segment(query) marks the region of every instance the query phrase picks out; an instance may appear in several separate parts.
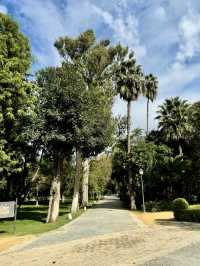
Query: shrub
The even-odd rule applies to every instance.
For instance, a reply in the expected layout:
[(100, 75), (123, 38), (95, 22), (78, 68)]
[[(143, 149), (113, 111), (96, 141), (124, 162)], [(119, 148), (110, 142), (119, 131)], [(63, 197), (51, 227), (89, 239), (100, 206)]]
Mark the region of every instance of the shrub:
[(194, 222), (200, 222), (200, 209), (183, 209), (185, 210), (181, 210), (174, 212), (175, 219), (179, 221)]
[(150, 212), (157, 211), (165, 211), (172, 210), (172, 203), (171, 201), (163, 200), (161, 201), (149, 201), (145, 203), (146, 210)]
[(189, 208), (189, 203), (183, 198), (178, 198), (174, 200), (172, 205), (172, 209), (174, 212), (175, 214), (177, 211), (184, 210), (185, 210)]
[(149, 212), (153, 211), (153, 209), (157, 210), (157, 202), (153, 201), (147, 201), (149, 202), (145, 202), (145, 207), (147, 212)]
[(160, 211), (167, 211), (172, 210), (173, 203), (171, 201), (167, 200), (163, 200), (159, 202), (159, 207)]

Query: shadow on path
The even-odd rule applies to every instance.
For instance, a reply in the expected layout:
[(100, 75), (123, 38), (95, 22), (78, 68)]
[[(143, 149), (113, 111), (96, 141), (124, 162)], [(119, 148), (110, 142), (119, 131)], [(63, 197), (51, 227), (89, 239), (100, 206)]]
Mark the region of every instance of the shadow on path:
[(99, 203), (93, 205), (92, 208), (93, 209), (102, 208), (103, 209), (127, 209), (126, 205), (121, 201), (119, 199), (117, 196), (109, 196), (111, 197), (105, 196), (104, 200), (99, 202)]
[(200, 231), (200, 225), (199, 223), (185, 222), (181, 222), (180, 220), (180, 222), (173, 219), (167, 219), (169, 220), (163, 219), (157, 219), (156, 222), (159, 225), (166, 226), (170, 227), (169, 226), (177, 227), (181, 229), (185, 229), (191, 231), (195, 231), (193, 230)]

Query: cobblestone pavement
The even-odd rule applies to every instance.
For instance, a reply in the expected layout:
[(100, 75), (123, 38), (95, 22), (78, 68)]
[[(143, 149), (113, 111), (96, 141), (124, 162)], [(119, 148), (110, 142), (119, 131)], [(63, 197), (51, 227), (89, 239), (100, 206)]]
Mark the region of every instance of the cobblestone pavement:
[(170, 253), (155, 259), (153, 259), (144, 263), (145, 264), (141, 264), (141, 266), (158, 266), (162, 265), (167, 266), (199, 266), (200, 264), (200, 242), (196, 242), (196, 243), (189, 245), (185, 247), (181, 248), (175, 252), (172, 252)]
[[(165, 224), (158, 226), (142, 226), (140, 222), (126, 210), (123, 209), (118, 199), (114, 198), (108, 198), (85, 213), (76, 220), (56, 231), (43, 235), (36, 240), (23, 247), (4, 253), (0, 253), (0, 266), (45, 266), (50, 265), (69, 266), (117, 266), (136, 265), (151, 266), (164, 265), (168, 266), (181, 265), (188, 266), (194, 264), (187, 264), (187, 254), (192, 255), (183, 250), (188, 247), (196, 247), (196, 253), (198, 248), (197, 242), (200, 242), (200, 227), (195, 225), (180, 223)], [(184, 264), (180, 263), (180, 259), (172, 260), (173, 254), (177, 255), (185, 253)], [(170, 253), (172, 257), (168, 260)]]

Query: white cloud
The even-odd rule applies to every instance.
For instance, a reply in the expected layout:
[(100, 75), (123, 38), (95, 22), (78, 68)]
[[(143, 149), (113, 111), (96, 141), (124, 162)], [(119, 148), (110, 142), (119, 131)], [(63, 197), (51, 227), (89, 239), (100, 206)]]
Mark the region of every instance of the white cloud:
[(60, 36), (65, 34), (65, 26), (64, 21), (60, 12), (56, 5), (51, 1), (29, 0), (30, 1), (23, 0), (19, 1), (17, 0), (13, 0), (17, 8), (17, 12), (16, 14), (22, 22), (23, 29), (27, 32), (29, 32), (32, 40), (33, 53), (36, 57), (39, 64), (46, 66), (47, 65), (57, 65), (59, 62), (59, 55), (54, 47), (54, 43), (56, 39)]
[(0, 13), (7, 14), (8, 11), (6, 6), (2, 5), (0, 5)]
[(185, 87), (187, 85), (195, 79), (200, 77), (200, 64), (186, 65), (183, 64), (178, 62), (175, 62), (160, 78), (160, 85), (163, 94), (168, 94), (172, 93), (181, 94), (182, 91)]
[(165, 9), (161, 6), (158, 6), (155, 10), (155, 15), (156, 19), (163, 20), (165, 20), (167, 16), (166, 13)]
[(184, 16), (181, 20), (179, 25), (180, 33), (180, 45), (179, 50), (177, 54), (177, 60), (182, 61), (187, 60), (185, 59), (190, 59), (200, 52), (200, 14), (196, 14), (190, 10), (189, 10), (188, 14)]
[(93, 5), (93, 9), (96, 13), (96, 14), (102, 18), (104, 22), (113, 32), (113, 36), (112, 36), (115, 42), (120, 42), (125, 45), (129, 46), (131, 48), (136, 52), (136, 56), (139, 58), (145, 56), (146, 52), (146, 50), (145, 46), (140, 43), (139, 30), (139, 23), (135, 16), (132, 14), (128, 13), (125, 15), (121, 15), (119, 11), (119, 13), (117, 17), (108, 12), (98, 7)]
[[(95, 29), (98, 38), (109, 38), (113, 42), (117, 43), (119, 42), (130, 47), (135, 51), (140, 63), (144, 66), (145, 71), (151, 72), (158, 76), (160, 87), (157, 101), (151, 106), (150, 119), (151, 128), (156, 126), (156, 122), (153, 120), (158, 104), (161, 104), (165, 98), (179, 95), (188, 99), (194, 102), (198, 96), (198, 90), (197, 85), (194, 89), (194, 81), (200, 79), (200, 64), (197, 59), (200, 53), (200, 0), (189, 0), (185, 1), (181, 0), (165, 1), (158, 1), (136, 0), (64, 0), (60, 1), (54, 0), (0, 0), (2, 4), (12, 2), (14, 12), (13, 16), (19, 21), (26, 35), (28, 34), (31, 39), (33, 50), (33, 54), (37, 56), (41, 66), (54, 65), (58, 64), (59, 58), (57, 51), (53, 46), (55, 39), (62, 35), (76, 36), (81, 32), (89, 28)], [(137, 103), (133, 103), (132, 111), (133, 119), (133, 125), (139, 127), (146, 128), (146, 101), (142, 97)], [(122, 113), (126, 115), (126, 104), (119, 99), (114, 106), (114, 114)]]
[[(139, 25), (138, 21), (134, 15), (127, 11), (128, 5), (126, 0), (119, 0), (118, 5), (117, 14), (116, 12), (115, 5), (109, 6), (109, 11), (106, 10), (106, 1), (104, 5), (104, 8), (99, 6), (98, 2), (87, 0), (83, 1), (75, 0), (70, 0), (65, 4), (62, 5), (62, 9), (52, 1), (28, 0), (12, 0), (16, 8), (16, 14), (21, 21), (25, 32), (31, 33), (34, 55), (38, 58), (38, 62), (43, 65), (54, 65), (59, 63), (59, 57), (57, 52), (53, 45), (53, 44), (58, 37), (65, 35), (75, 36), (85, 29), (92, 28), (98, 30), (98, 29), (102, 30), (106, 25), (106, 31), (111, 31), (111, 39), (115, 42), (119, 42), (130, 47), (135, 50), (137, 58), (145, 56), (146, 51), (145, 46), (141, 45), (139, 33)], [(124, 10), (127, 10), (126, 15), (124, 14)], [(101, 36), (104, 38), (108, 36)]]

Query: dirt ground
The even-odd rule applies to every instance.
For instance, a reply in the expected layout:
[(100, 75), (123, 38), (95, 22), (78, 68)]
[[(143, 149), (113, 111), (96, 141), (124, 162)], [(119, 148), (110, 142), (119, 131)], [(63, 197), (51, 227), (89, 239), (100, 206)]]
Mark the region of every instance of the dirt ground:
[(136, 211), (134, 213), (138, 219), (140, 219), (144, 224), (149, 225), (154, 225), (158, 224), (159, 221), (169, 221), (174, 219), (173, 212), (169, 211), (157, 212), (146, 212), (144, 213)]
[(34, 236), (33, 235), (19, 236), (12, 236), (8, 235), (6, 236), (0, 236), (0, 252), (3, 251), (4, 251), (13, 246), (19, 244), (21, 244), (34, 238)]

